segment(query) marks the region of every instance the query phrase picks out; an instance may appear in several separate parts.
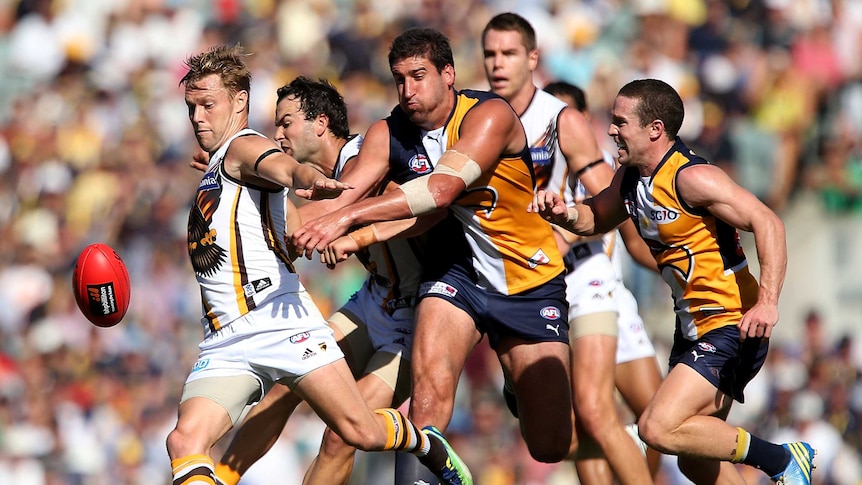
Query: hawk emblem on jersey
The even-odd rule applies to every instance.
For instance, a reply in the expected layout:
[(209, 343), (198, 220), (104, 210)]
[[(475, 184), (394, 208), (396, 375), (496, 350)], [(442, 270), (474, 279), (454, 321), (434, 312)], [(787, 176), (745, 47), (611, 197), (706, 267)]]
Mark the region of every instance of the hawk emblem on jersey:
[(420, 175), (429, 173), (433, 170), (433, 166), (431, 165), (430, 161), (427, 156), (421, 153), (418, 153), (409, 160), (408, 165), (411, 171)]
[(557, 134), (555, 128), (555, 122), (550, 122), (540, 139), (532, 143), (529, 149), (536, 181), (536, 187), (539, 189), (545, 189), (550, 179), (553, 167), (554, 148), (557, 144)]
[(188, 250), (193, 268), (196, 273), (205, 276), (212, 275), (226, 259), (226, 251), (216, 244), (217, 235), (215, 230), (210, 228), (210, 223), (220, 200), (221, 188), (221, 177), (217, 170), (205, 174), (199, 185), (195, 201), (191, 208), (188, 223)]
[(455, 201), (461, 206), (468, 209), (476, 211), (483, 211), (486, 219), (490, 217), (498, 203), (499, 195), (494, 187), (485, 186), (477, 188), (468, 189)]

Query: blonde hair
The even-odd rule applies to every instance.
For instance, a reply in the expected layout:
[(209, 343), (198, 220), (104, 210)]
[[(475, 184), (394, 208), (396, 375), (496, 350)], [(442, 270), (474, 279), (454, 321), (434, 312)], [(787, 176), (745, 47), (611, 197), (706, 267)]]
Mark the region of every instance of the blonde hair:
[(214, 74), (219, 76), (223, 84), (228, 90), (231, 97), (243, 90), (250, 93), (251, 74), (242, 58), (248, 55), (239, 44), (231, 46), (216, 46), (205, 52), (189, 57), (184, 64), (189, 70), (180, 81), (180, 85), (184, 85), (188, 88), (207, 76)]

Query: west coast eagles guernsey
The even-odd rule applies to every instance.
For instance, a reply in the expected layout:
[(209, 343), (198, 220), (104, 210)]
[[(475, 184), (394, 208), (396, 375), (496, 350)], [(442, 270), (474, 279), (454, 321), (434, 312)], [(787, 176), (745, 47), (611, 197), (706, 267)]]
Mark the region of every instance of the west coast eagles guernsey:
[(285, 205), (288, 189), (270, 190), (245, 183), (227, 175), (223, 165), (223, 160), (232, 141), (241, 136), (264, 136), (250, 129), (244, 129), (232, 137), (211, 156), (207, 169), (200, 183), (190, 213), (188, 225), (188, 249), (192, 265), (201, 289), (203, 312), (202, 323), (207, 336), (229, 324), (235, 319), (256, 308), (267, 300), (280, 294), (304, 290), (290, 261), (283, 237), (285, 230)]
[(677, 320), (677, 329), (687, 340), (695, 340), (711, 330), (724, 326), (737, 324), (744, 313), (756, 303), (758, 295), (758, 283), (750, 272), (736, 229), (705, 210), (689, 207), (679, 196), (677, 188), (677, 174), (688, 167), (709, 162), (697, 156), (678, 139), (651, 176), (641, 177), (637, 168), (626, 167), (621, 190), (626, 206), (640, 233), (651, 249), (663, 278), (671, 288)]
[[(459, 238), (465, 243), (479, 286), (507, 295), (517, 294), (536, 287), (552, 279), (563, 271), (562, 259), (557, 249), (551, 226), (539, 216), (525, 211), (533, 197), (535, 182), (528, 147), (521, 152), (502, 155), (498, 163), (468, 187), (449, 208), (467, 236)], [(401, 159), (402, 170), (429, 173), (433, 168), (422, 144), (422, 132), (411, 123), (397, 106), (391, 116), (407, 121), (396, 125), (403, 127), (398, 131), (392, 130), (391, 157)], [(472, 108), (498, 95), (483, 91), (463, 90), (455, 93), (455, 106), (442, 130), (443, 150), (449, 149), (459, 140), (461, 123)], [(434, 244), (446, 245), (451, 242), (442, 240)], [(457, 246), (460, 242), (453, 238), (451, 244)], [(447, 246), (446, 250), (457, 251)]]

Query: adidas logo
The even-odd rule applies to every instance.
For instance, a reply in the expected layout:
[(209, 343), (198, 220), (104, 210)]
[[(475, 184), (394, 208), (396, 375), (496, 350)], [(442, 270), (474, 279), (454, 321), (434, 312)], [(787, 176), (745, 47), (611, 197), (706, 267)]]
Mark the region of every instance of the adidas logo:
[(316, 352), (315, 352), (310, 349), (306, 348), (302, 356), (302, 360), (306, 360), (316, 355)]

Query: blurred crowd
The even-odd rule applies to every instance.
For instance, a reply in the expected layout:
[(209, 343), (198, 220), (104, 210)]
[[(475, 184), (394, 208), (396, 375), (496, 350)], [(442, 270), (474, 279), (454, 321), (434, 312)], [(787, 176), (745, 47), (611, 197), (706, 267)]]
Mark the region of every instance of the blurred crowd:
[[(680, 136), (781, 214), (801, 194), (815, 194), (819, 218), (862, 213), (862, 0), (0, 0), (0, 483), (7, 485), (168, 484), (170, 467), (163, 441), (174, 423), (181, 388), (202, 337), (200, 299), (186, 251), (187, 214), (200, 174), (188, 166), (196, 147), (179, 85), (185, 57), (217, 44), (240, 43), (252, 54), (251, 126), (271, 135), (276, 88), (298, 75), (330, 78), (346, 98), (352, 131), (362, 134), (372, 121), (386, 116), (397, 101), (386, 59), (390, 40), (409, 26), (437, 27), (452, 40), (459, 88), (485, 88), (479, 33), (491, 15), (510, 9), (531, 20), (539, 35), (541, 62), (536, 81), (565, 80), (582, 86), (587, 92), (598, 139), (605, 144), (609, 105), (620, 86), (637, 77), (665, 79), (684, 96), (687, 117)], [(859, 334), (832, 335), (816, 308), (799, 327), (805, 331), (789, 343), (774, 345), (767, 365), (749, 389), (746, 402), (730, 418), (772, 441), (804, 439), (819, 448), (815, 484), (862, 485), (862, 363)], [(463, 380), (450, 434), (481, 485), (575, 483), (575, 473), (566, 465), (541, 465), (531, 461), (501, 400), (499, 366), (482, 349), (472, 356)], [(70, 292), (71, 272), (77, 252), (93, 241), (116, 247), (128, 266), (132, 283), (131, 308), (122, 323), (111, 329), (96, 328), (82, 317)], [(242, 483), (261, 484), (275, 475), (297, 484), (319, 444), (321, 423), (302, 407), (271, 454)], [(302, 278), (325, 315), (342, 304), (363, 279), (363, 269), (353, 262), (331, 271), (315, 261), (300, 264)], [(370, 473), (355, 483), (387, 483), (386, 466), (358, 466)], [(665, 319), (653, 336), (660, 353), (668, 347), (672, 321)], [(684, 483), (669, 465), (660, 479), (667, 484)], [(642, 277), (635, 293), (649, 296), (653, 280)], [(639, 302), (646, 314), (666, 300), (646, 299)]]

